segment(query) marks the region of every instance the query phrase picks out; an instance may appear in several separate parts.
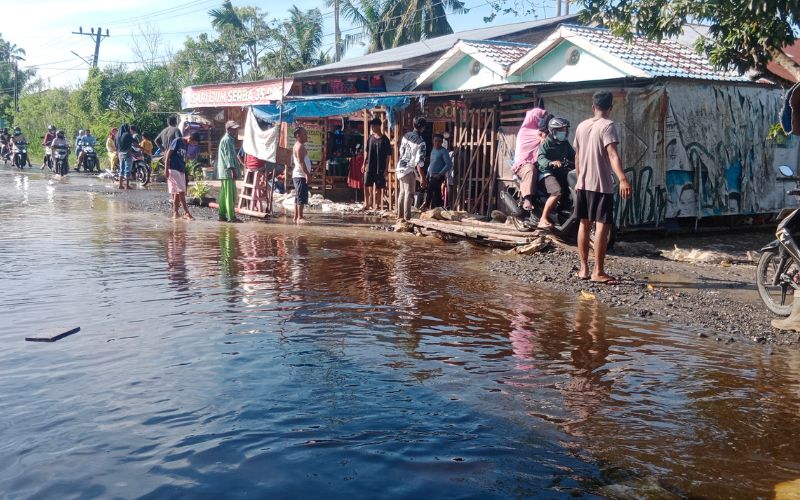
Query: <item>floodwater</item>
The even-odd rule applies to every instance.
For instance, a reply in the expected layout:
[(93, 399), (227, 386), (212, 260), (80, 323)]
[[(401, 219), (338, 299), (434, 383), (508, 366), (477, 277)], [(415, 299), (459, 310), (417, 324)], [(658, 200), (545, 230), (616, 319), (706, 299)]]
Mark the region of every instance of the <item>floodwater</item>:
[[(163, 216), (130, 211), (107, 195), (75, 189), (76, 179), (52, 184), (38, 176), (18, 175), (0, 171), (0, 311), (0, 491), (3, 497), (319, 497), (529, 497), (590, 496), (609, 483), (656, 481), (672, 492), (695, 497), (771, 497), (776, 484), (800, 478), (800, 355), (749, 344), (724, 346), (686, 331), (629, 318), (594, 303), (525, 289), (481, 272), (485, 249), (334, 225), (299, 228), (276, 224), (219, 225), (215, 222), (173, 222)], [(27, 335), (80, 326), (81, 332), (51, 344), (24, 342)]]

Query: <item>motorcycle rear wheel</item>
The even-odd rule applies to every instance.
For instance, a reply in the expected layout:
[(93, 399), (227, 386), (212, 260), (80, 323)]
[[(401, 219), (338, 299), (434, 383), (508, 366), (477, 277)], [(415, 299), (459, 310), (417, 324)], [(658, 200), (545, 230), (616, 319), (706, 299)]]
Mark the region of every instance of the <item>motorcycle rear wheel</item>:
[[(794, 290), (790, 285), (786, 293), (785, 300), (781, 298), (782, 286), (779, 279), (779, 285), (772, 285), (773, 279), (776, 273), (781, 271), (778, 269), (779, 261), (779, 254), (776, 249), (775, 251), (766, 251), (762, 253), (757, 266), (756, 281), (758, 292), (760, 297), (768, 309), (775, 314), (781, 316), (787, 316), (791, 313), (792, 305), (794, 298)], [(784, 272), (790, 271), (792, 267), (798, 268), (796, 263), (791, 263)]]
[(141, 162), (137, 162), (133, 167), (134, 171), (134, 177), (136, 181), (144, 187), (150, 182), (150, 170), (145, 164)]

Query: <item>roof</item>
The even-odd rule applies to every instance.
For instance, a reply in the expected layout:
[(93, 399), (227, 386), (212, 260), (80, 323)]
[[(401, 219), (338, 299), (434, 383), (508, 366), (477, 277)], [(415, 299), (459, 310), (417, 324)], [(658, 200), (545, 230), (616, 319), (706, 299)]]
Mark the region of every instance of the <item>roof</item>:
[(295, 77), (310, 77), (335, 74), (400, 70), (407, 69), (424, 69), (435, 59), (450, 48), (461, 39), (468, 40), (493, 40), (513, 38), (517, 34), (533, 30), (545, 29), (565, 22), (573, 22), (577, 20), (577, 14), (559, 17), (473, 29), (429, 39), (369, 54), (361, 55), (318, 67), (300, 71), (295, 73)]
[(521, 43), (487, 40), (460, 40), (449, 50), (420, 75), (416, 83), (416, 87), (431, 84), (461, 61), (466, 55), (471, 57), (490, 69), (495, 73), (505, 77), (512, 65), (534, 49), (534, 45)]
[(514, 63), (533, 49), (535, 45), (521, 43), (497, 41), (491, 40), (462, 40), (460, 43), (465, 47), (473, 49), (475, 54), (479, 54), (489, 59), (501, 67), (506, 70)]
[(716, 70), (707, 59), (685, 45), (673, 40), (651, 41), (642, 36), (634, 35), (630, 41), (612, 34), (609, 30), (600, 28), (591, 28), (575, 25), (563, 25), (511, 69), (511, 74), (518, 74), (526, 69), (564, 41), (568, 41), (596, 57), (632, 76), (645, 77), (672, 77), (711, 80), (736, 81), (749, 81), (736, 73)]
[[(771, 61), (767, 67), (768, 71), (790, 82), (797, 82), (797, 78), (785, 68), (785, 66), (775, 61)], [(795, 44), (783, 48), (783, 52), (797, 63), (800, 64), (800, 42), (796, 42)]]

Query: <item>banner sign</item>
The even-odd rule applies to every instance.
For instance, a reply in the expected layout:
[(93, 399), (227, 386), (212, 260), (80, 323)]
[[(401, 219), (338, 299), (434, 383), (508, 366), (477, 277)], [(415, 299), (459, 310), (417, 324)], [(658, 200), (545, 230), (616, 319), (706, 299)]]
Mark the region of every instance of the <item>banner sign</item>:
[(246, 106), (268, 103), (281, 100), (283, 96), (287, 94), (291, 88), (293, 79), (286, 79), (283, 86), (283, 92), (281, 92), (281, 80), (271, 80), (247, 83), (235, 83), (204, 85), (187, 87), (182, 90), (181, 109), (188, 109), (210, 107), (223, 107)]

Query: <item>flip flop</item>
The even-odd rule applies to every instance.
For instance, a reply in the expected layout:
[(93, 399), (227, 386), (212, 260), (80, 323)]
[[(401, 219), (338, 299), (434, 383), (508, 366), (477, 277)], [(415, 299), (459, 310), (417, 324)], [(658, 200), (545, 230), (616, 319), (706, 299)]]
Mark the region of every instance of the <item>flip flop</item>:
[(617, 285), (621, 285), (622, 283), (621, 281), (615, 278), (608, 276), (604, 278), (606, 279), (591, 279), (589, 280), (593, 283), (613, 286)]
[(590, 280), (590, 276), (582, 276), (578, 273), (575, 273), (575, 277), (583, 281), (585, 281)]

